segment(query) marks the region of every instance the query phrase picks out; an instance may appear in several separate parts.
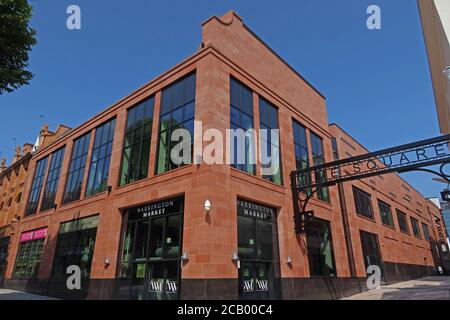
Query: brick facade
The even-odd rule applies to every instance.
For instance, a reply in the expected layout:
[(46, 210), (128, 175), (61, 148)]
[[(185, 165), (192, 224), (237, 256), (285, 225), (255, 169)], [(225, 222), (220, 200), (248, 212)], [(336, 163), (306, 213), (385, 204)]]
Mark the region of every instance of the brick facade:
[[(311, 159), (310, 131), (323, 138), (325, 160), (331, 161), (333, 157), (331, 142), (333, 137), (338, 138), (340, 157), (368, 152), (335, 125), (328, 126), (325, 98), (244, 25), (241, 18), (232, 11), (220, 18), (213, 17), (204, 23), (201, 48), (193, 55), (115, 104), (35, 153), (29, 164), (29, 172), (35, 172), (37, 162), (65, 145), (65, 153), (55, 201), (57, 207), (25, 217), (25, 205), (20, 208), (21, 219), (11, 240), (8, 261), (15, 262), (22, 232), (48, 227), (38, 274), (32, 279), (18, 279), (13, 276), (14, 263), (8, 263), (5, 275), (6, 286), (61, 296), (70, 295), (60, 282), (52, 281), (52, 267), (61, 223), (98, 214), (99, 218), (90, 275), (87, 286), (78, 297), (89, 298), (117, 298), (121, 281), (118, 277), (123, 216), (127, 209), (155, 201), (184, 195), (182, 249), (189, 257), (181, 269), (181, 298), (205, 299), (238, 297), (238, 267), (232, 257), (238, 249), (237, 198), (276, 208), (277, 252), (273, 260), (279, 298), (336, 298), (363, 290), (361, 282), (366, 276), (359, 235), (360, 229), (377, 234), (380, 241), (382, 259), (390, 264), (392, 281), (426, 274), (434, 270), (436, 265), (428, 242), (381, 225), (375, 200), (379, 198), (430, 225), (430, 230), (435, 231), (430, 215), (439, 215), (439, 211), (396, 174), (353, 183), (372, 195), (375, 219), (369, 220), (356, 216), (350, 182), (344, 185), (346, 208), (349, 223), (355, 270), (352, 275), (348, 257), (342, 211), (337, 187), (330, 187), (330, 203), (313, 198), (310, 205), (316, 216), (330, 222), (337, 278), (310, 277), (305, 234), (295, 235), (289, 173), (296, 169), (292, 123), (293, 118), (306, 128)], [(216, 128), (224, 134), (230, 123), (230, 76), (252, 89), (255, 130), (259, 125), (258, 97), (262, 97), (278, 108), (281, 148), (283, 186), (263, 179), (260, 163), (254, 176), (226, 165), (193, 164), (159, 174), (154, 171), (157, 160), (159, 117), (161, 106), (161, 90), (194, 70), (196, 74), (195, 119), (203, 122), (203, 129)], [(128, 108), (153, 95), (155, 100), (148, 172), (147, 178), (122, 186), (118, 185)], [(116, 123), (107, 184), (111, 189), (86, 198), (85, 193), (96, 127), (115, 117)], [(87, 132), (91, 133), (80, 199), (67, 204), (62, 203), (74, 140)], [(23, 201), (27, 201), (34, 180), (31, 173), (25, 181)], [(206, 199), (211, 203), (211, 211), (205, 215), (204, 205)], [(403, 199), (406, 193), (409, 201)]]

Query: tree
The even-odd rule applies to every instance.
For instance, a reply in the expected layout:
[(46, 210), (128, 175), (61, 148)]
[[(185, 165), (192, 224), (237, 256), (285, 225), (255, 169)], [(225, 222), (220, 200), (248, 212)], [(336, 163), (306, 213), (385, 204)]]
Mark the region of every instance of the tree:
[(36, 31), (28, 25), (32, 15), (32, 7), (28, 4), (27, 0), (0, 0), (0, 94), (7, 92), (11, 92), (27, 84), (33, 78), (33, 74), (27, 70), (30, 50), (36, 43)]

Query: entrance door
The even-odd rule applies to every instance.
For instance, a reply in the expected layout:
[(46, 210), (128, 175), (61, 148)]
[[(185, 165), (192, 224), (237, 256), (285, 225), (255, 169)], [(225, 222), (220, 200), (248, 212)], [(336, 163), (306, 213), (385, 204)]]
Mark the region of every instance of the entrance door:
[(128, 210), (128, 219), (123, 228), (122, 245), (122, 255), (121, 278), (128, 278), (129, 291), (131, 299), (142, 300), (148, 299), (155, 300), (171, 300), (179, 298), (180, 289), (181, 255), (183, 215), (183, 207), (184, 199), (181, 197), (148, 204)]
[(174, 300), (178, 299), (179, 285), (179, 271), (180, 261), (169, 261), (167, 262), (160, 262), (150, 263), (149, 267), (148, 286), (148, 299), (155, 300)]
[(360, 231), (360, 233), (363, 255), (366, 271), (369, 266), (374, 265), (378, 266), (380, 269), (383, 281), (385, 282), (384, 276), (385, 276), (384, 272), (384, 268), (382, 259), (379, 246), (378, 237), (376, 234), (368, 233), (370, 232)]
[(238, 254), (240, 263), (239, 276), (239, 298), (244, 299), (258, 300), (267, 299), (274, 299), (278, 297), (278, 287), (275, 274), (278, 266), (278, 262), (276, 258), (278, 256), (275, 217), (275, 209), (243, 200), (238, 200)]
[(273, 286), (274, 282), (271, 267), (271, 263), (263, 263), (247, 262), (243, 262), (240, 272), (240, 285), (242, 289), (241, 298), (247, 300), (264, 300), (271, 299), (271, 294), (274, 290)]

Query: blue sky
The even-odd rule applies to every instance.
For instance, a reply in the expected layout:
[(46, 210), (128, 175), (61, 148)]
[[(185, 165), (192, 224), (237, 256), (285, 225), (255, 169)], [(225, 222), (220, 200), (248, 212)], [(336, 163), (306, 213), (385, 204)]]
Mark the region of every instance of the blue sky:
[[(34, 0), (32, 25), (38, 32), (38, 43), (31, 52), (30, 69), (36, 75), (30, 85), (0, 97), (0, 157), (11, 159), (15, 143), (34, 142), (43, 122), (48, 122), (52, 130), (60, 123), (75, 127), (166, 70), (197, 50), (201, 39), (200, 24), (212, 15), (221, 15), (230, 9), (235, 10), (250, 28), (327, 97), (329, 121), (337, 123), (370, 150), (375, 150), (439, 135), (432, 88), (416, 0), (344, 0), (240, 1), (196, 0), (159, 1), (137, 0), (130, 1), (82, 0)], [(411, 173), (403, 177), (426, 196), (436, 196), (443, 187), (441, 183), (433, 182), (429, 174)], [(382, 12), (382, 29), (374, 31), (366, 28), (366, 9), (371, 4), (380, 5)], [(79, 5), (82, 13), (82, 29), (70, 31), (66, 27), (66, 8), (71, 4)]]

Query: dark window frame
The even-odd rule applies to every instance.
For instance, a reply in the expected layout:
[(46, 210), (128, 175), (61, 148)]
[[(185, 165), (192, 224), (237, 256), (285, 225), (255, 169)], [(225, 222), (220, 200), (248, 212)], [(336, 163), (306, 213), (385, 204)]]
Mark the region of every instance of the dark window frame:
[[(396, 213), (400, 231), (409, 235), (410, 235), (409, 226), (407, 220), (407, 214), (398, 209), (396, 209)], [(403, 221), (400, 217), (404, 218), (404, 220)]]
[[(392, 206), (387, 203), (379, 199), (377, 199), (378, 207), (380, 215), (382, 225), (395, 229), (395, 225), (392, 212)], [(386, 222), (384, 219), (385, 216), (383, 215), (382, 208), (383, 206), (387, 208), (388, 210), (387, 215), (388, 213), (388, 220), (390, 221)]]
[[(308, 142), (307, 135), (307, 131), (306, 127), (296, 120), (297, 119), (292, 118), (292, 125), (294, 140), (293, 138), (294, 144), (294, 154), (296, 165), (296, 170), (306, 169), (310, 167), (309, 150), (307, 140)], [(312, 182), (311, 174), (309, 172), (308, 174), (298, 178), (303, 181), (299, 182), (303, 184)], [(310, 187), (306, 192), (308, 195), (312, 192)]]
[[(127, 109), (127, 119), (123, 142), (118, 186), (123, 186), (147, 178), (149, 171), (149, 162), (151, 150), (151, 141), (153, 130), (155, 96), (152, 95)], [(128, 134), (131, 139), (127, 139)], [(140, 115), (136, 114), (140, 111)], [(128, 162), (124, 161), (128, 158)], [(137, 160), (137, 164), (133, 163)]]
[[(312, 158), (312, 162), (313, 166), (324, 164), (326, 162), (325, 155), (325, 151), (323, 143), (323, 138), (314, 132), (310, 130), (310, 137)], [(323, 187), (321, 188), (317, 188), (317, 198), (322, 201), (329, 203), (331, 202), (329, 188), (327, 187)], [(316, 182), (321, 181), (324, 177), (326, 181), (326, 170), (316, 170), (314, 174)]]
[[(245, 132), (250, 129), (254, 130), (255, 126), (254, 104), (253, 97), (253, 90), (234, 77), (230, 76), (229, 84), (230, 92), (229, 90), (230, 102), (230, 129), (235, 130), (241, 129)], [(256, 151), (254, 147), (252, 151), (249, 147), (250, 143), (247, 141), (253, 137), (245, 135), (245, 164), (240, 164), (236, 163), (238, 159), (236, 152), (237, 150), (236, 138), (233, 137), (234, 150), (232, 151), (235, 153), (233, 157), (231, 166), (236, 169), (247, 173), (256, 176), (256, 164), (250, 164), (250, 156), (253, 155), (255, 161), (256, 159)], [(238, 90), (238, 92), (234, 92), (234, 90)]]
[[(92, 196), (107, 190), (108, 181), (110, 164), (115, 132), (116, 118), (110, 119), (99, 126), (95, 130), (94, 145), (93, 145), (88, 173), (87, 183), (85, 193), (85, 197)], [(100, 181), (99, 185), (96, 188), (96, 182)], [(105, 131), (108, 130), (108, 131), (105, 137)]]
[[(82, 279), (90, 278), (92, 266), (93, 256), (95, 250), (95, 246), (97, 242), (97, 238), (98, 224), (94, 227), (62, 233), (58, 232), (52, 265), (52, 277), (59, 278), (66, 278), (66, 268), (68, 265), (75, 264), (79, 266), (81, 270), (81, 275)], [(75, 254), (81, 252), (78, 250), (74, 250), (74, 246), (80, 245), (84, 242), (82, 240), (89, 239), (85, 236), (88, 234), (91, 236), (90, 240), (93, 240), (93, 245), (89, 262), (84, 266), (81, 260), (76, 263), (69, 263), (60, 257), (59, 254), (63, 253), (62, 257), (68, 257), (72, 258), (77, 255)], [(60, 226), (66, 223), (72, 223), (95, 217), (99, 215), (94, 215), (73, 220), (62, 222)], [(57, 270), (62, 268), (58, 267), (59, 262), (63, 262), (60, 264), (67, 264), (62, 269), (62, 273), (58, 273)], [(67, 250), (61, 249), (61, 247), (70, 249), (72, 250)], [(73, 241), (75, 237), (79, 238)], [(66, 254), (70, 252), (73, 254)], [(82, 248), (86, 250), (86, 247)], [(70, 244), (73, 246), (68, 246)], [(59, 261), (59, 259), (63, 260)], [(88, 267), (88, 271), (86, 267)]]
[[(308, 243), (308, 237), (312, 237), (311, 236), (312, 229), (313, 230), (320, 233), (324, 233), (322, 229), (314, 228), (312, 223), (307, 229), (307, 239), (308, 265), (309, 270), (311, 278), (318, 277), (324, 277), (324, 276), (328, 277), (337, 278), (338, 276), (336, 266), (336, 259), (334, 247), (333, 236), (331, 225), (331, 222), (327, 220), (314, 217), (312, 221), (319, 224), (321, 223), (327, 226), (330, 247), (333, 271), (333, 274), (326, 275), (322, 273), (316, 273), (317, 270), (311, 267), (312, 263), (312, 259), (310, 257), (310, 247)], [(313, 271), (311, 271), (314, 270), (314, 274)]]
[(69, 165), (69, 169), (67, 175), (62, 204), (67, 204), (81, 199), (85, 172), (87, 159), (89, 152), (89, 148), (91, 137), (91, 133), (90, 131), (74, 139), (72, 150), (71, 159)]
[[(357, 215), (371, 220), (375, 221), (374, 212), (372, 202), (372, 196), (368, 193), (353, 185), (352, 187), (355, 209)], [(370, 212), (364, 212), (364, 207), (366, 207), (366, 209)], [(363, 200), (367, 203), (361, 203), (362, 199)], [(365, 206), (370, 205), (367, 207)], [(364, 197), (364, 199), (361, 198)]]
[(429, 226), (426, 224), (422, 222), (423, 223), (421, 223), (424, 236), (424, 238), (426, 241), (430, 241), (431, 239), (430, 233), (429, 230)]
[(36, 162), (36, 167), (33, 179), (32, 186), (29, 193), (27, 204), (25, 211), (25, 216), (28, 216), (36, 214), (38, 210), (39, 202), (42, 189), (44, 182), (45, 176), (47, 169), (48, 160), (49, 156), (45, 156), (47, 157), (42, 158)]
[[(194, 127), (196, 104), (196, 96), (197, 72), (193, 71), (176, 80), (161, 90), (160, 112), (158, 120), (158, 131), (155, 167), (155, 175), (162, 174), (193, 163), (194, 131)], [(183, 128), (190, 131), (191, 139), (191, 163), (176, 164), (171, 161), (170, 156), (172, 148), (180, 142), (172, 142), (171, 139), (172, 132), (179, 128)], [(163, 143), (163, 135), (166, 135), (166, 141)], [(164, 160), (161, 160), (162, 152), (164, 152)], [(193, 87), (188, 86), (193, 85)]]
[[(271, 148), (272, 144), (271, 129), (275, 129), (280, 131), (279, 124), (279, 115), (278, 117), (279, 110), (276, 106), (271, 103), (266, 99), (260, 96), (259, 97), (259, 107), (260, 129), (267, 129), (267, 140), (260, 140), (260, 145), (266, 142), (267, 148)], [(278, 145), (278, 152), (279, 170), (277, 175), (263, 175), (263, 179), (267, 180), (271, 182), (279, 185), (283, 185), (282, 162), (281, 142), (280, 140), (281, 134), (279, 134)], [(271, 119), (271, 111), (274, 110), (274, 116), (277, 118), (274, 120)], [(270, 157), (272, 149), (268, 150), (267, 150)], [(270, 168), (270, 164), (266, 166)], [(279, 179), (279, 181), (275, 181), (275, 179)], [(268, 109), (264, 110), (265, 106)], [(265, 166), (262, 165), (263, 169)]]
[(420, 230), (419, 220), (411, 216), (410, 216), (412, 231), (413, 229), (413, 234), (416, 238), (421, 239), (422, 239), (421, 233)]
[(50, 165), (48, 171), (47, 180), (45, 184), (44, 192), (40, 210), (42, 212), (50, 209), (54, 207), (56, 195), (64, 159), (65, 153), (65, 145), (52, 153), (51, 158)]
[[(21, 242), (17, 251), (16, 260), (14, 265), (13, 274), (13, 278), (20, 279), (26, 279), (36, 277), (39, 271), (41, 265), (42, 259), (45, 243), (46, 238), (42, 238), (33, 240)], [(26, 258), (22, 261), (21, 260), (22, 258)], [(22, 268), (21, 263), (23, 263), (23, 268)], [(32, 252), (34, 254), (32, 257)], [(24, 272), (21, 272), (22, 269)]]

